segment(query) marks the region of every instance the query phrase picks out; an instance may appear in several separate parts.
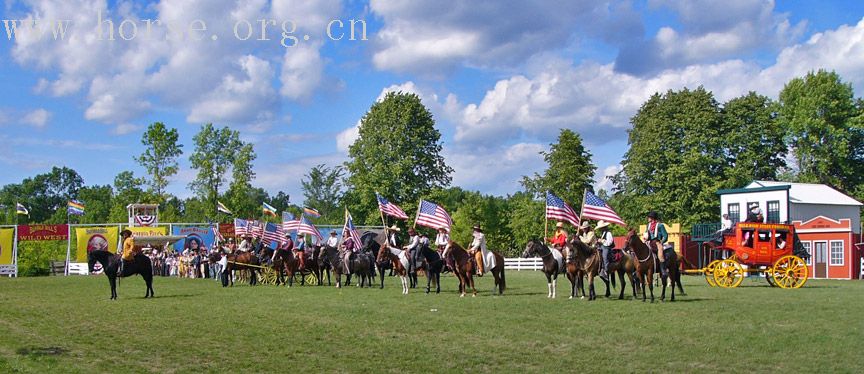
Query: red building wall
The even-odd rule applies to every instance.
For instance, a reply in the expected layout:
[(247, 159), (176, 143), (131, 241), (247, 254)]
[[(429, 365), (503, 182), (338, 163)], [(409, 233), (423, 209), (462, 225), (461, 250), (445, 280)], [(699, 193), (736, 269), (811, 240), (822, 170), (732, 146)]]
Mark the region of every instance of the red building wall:
[[(857, 237), (852, 231), (851, 220), (847, 219), (835, 220), (823, 216), (819, 216), (805, 222), (793, 221), (800, 240), (805, 243), (809, 243), (811, 257), (810, 262), (810, 277), (815, 278), (842, 279), (856, 279), (860, 261), (860, 254), (855, 245)], [(842, 242), (843, 250), (842, 264), (831, 265), (831, 252), (832, 242)], [(819, 253), (820, 242), (824, 247), (824, 255)]]

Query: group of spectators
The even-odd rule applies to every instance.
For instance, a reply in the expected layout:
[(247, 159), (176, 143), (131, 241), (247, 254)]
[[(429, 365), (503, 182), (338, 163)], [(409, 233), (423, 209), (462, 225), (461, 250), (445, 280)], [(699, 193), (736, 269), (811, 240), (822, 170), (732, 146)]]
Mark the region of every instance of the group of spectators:
[(157, 276), (170, 276), (184, 278), (209, 278), (216, 279), (221, 271), (221, 266), (219, 263), (211, 264), (208, 260), (209, 251), (195, 239), (192, 239), (187, 241), (182, 251), (178, 252), (171, 249), (148, 248), (143, 251), (150, 259), (153, 265), (153, 273)]

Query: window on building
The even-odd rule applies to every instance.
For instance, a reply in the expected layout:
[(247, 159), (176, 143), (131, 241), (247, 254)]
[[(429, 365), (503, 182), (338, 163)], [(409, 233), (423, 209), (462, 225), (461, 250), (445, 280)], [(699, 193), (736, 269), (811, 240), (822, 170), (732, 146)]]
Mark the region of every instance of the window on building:
[(729, 217), (729, 219), (734, 223), (732, 224), (736, 224), (741, 221), (740, 218), (740, 204), (738, 203), (730, 203), (727, 207), (727, 213)]
[(812, 243), (808, 241), (802, 241), (801, 243), (804, 249), (808, 255), (806, 259), (806, 263), (807, 265), (811, 265), (811, 261), (812, 255), (811, 247)]
[(840, 266), (844, 265), (844, 241), (830, 241), (830, 265), (835, 266)]
[(780, 201), (767, 201), (767, 214), (766, 218), (768, 223), (780, 223)]

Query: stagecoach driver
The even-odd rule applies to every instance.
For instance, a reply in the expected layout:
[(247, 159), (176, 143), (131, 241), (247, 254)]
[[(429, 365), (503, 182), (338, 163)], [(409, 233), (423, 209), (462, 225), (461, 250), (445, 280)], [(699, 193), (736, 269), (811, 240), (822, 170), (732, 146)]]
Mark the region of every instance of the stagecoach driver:
[(652, 211), (647, 214), (648, 222), (647, 229), (643, 236), (646, 240), (646, 242), (649, 246), (654, 245), (657, 251), (659, 260), (662, 265), (665, 261), (663, 250), (663, 246), (668, 240), (668, 234), (664, 224), (659, 220), (659, 216), (656, 212)]

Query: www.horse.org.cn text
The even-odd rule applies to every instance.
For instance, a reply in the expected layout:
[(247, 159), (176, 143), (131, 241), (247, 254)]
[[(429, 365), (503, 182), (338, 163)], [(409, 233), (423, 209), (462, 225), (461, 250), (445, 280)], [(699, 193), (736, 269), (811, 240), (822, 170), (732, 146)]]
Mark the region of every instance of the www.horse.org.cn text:
[(86, 33), (92, 33), (95, 40), (107, 42), (128, 42), (140, 39), (199, 42), (215, 42), (226, 39), (247, 42), (256, 42), (260, 43), (277, 42), (283, 47), (290, 48), (304, 42), (324, 39), (332, 41), (368, 41), (366, 21), (362, 19), (331, 19), (322, 30), (301, 32), (303, 22), (291, 20), (280, 20), (264, 17), (253, 20), (242, 19), (217, 23), (209, 23), (201, 18), (188, 21), (163, 21), (159, 19), (115, 19), (105, 18), (101, 11), (95, 14), (95, 24), (77, 25), (70, 19), (56, 19), (52, 20), (29, 17), (24, 19), (2, 19), (7, 41), (28, 40), (50, 40), (61, 42), (81, 37), (79, 27)]

